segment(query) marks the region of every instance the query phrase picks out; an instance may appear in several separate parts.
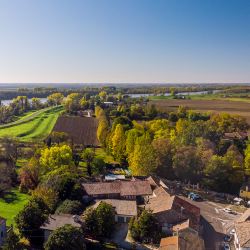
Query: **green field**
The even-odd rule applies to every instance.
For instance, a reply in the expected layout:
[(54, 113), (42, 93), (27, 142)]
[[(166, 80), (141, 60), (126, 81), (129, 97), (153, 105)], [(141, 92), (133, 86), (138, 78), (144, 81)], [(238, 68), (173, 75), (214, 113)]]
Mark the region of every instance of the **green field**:
[(5, 218), (6, 220), (7, 218), (7, 225), (9, 226), (12, 224), (14, 224), (14, 218), (18, 213), (24, 206), (29, 200), (29, 195), (21, 193), (17, 190), (16, 189), (11, 192), (0, 198), (0, 216)]
[(37, 139), (42, 139), (46, 138), (53, 128), (56, 121), (60, 113), (62, 112), (63, 108), (62, 106), (57, 106), (59, 107), (54, 107), (38, 111), (23, 117), (23, 118), (13, 123), (7, 124), (1, 127), (0, 128), (0, 137), (8, 136), (9, 137), (13, 137), (18, 139), (22, 141), (29, 141)]

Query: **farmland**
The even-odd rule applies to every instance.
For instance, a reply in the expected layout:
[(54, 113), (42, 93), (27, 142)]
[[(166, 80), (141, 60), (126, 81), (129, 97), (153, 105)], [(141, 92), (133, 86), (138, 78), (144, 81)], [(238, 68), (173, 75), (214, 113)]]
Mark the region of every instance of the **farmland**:
[(245, 117), (247, 120), (249, 124), (250, 122), (250, 103), (240, 101), (224, 100), (189, 100), (170, 99), (166, 100), (155, 100), (150, 101), (150, 104), (155, 104), (157, 108), (161, 110), (168, 111), (172, 111), (176, 110), (179, 106), (184, 106), (193, 110), (204, 112), (223, 113), (227, 113), (235, 115), (239, 115)]
[(63, 109), (62, 105), (57, 107), (53, 107), (48, 109), (41, 110), (28, 115), (15, 122), (9, 124), (3, 125), (0, 129), (0, 137), (9, 136), (19, 139), (21, 141), (30, 141), (36, 139), (44, 139), (51, 131), (59, 115)]

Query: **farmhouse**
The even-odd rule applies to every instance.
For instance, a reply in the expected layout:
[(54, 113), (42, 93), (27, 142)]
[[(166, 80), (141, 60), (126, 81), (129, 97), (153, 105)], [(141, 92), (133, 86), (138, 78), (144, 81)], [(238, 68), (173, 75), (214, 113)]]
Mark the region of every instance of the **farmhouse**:
[(142, 196), (147, 196), (152, 194), (152, 190), (149, 182), (145, 180), (137, 180), (133, 181), (119, 181), (107, 182), (87, 183), (83, 183), (82, 185), (87, 196), (97, 199), (119, 199), (134, 200)]
[(170, 195), (161, 185), (153, 191), (153, 195), (150, 196), (145, 206), (146, 209), (151, 210), (158, 220), (161, 225), (163, 231), (169, 231), (172, 225), (178, 224), (188, 219), (190, 220), (189, 225), (195, 230), (199, 231), (200, 217), (200, 209), (179, 197), (174, 195)]
[(124, 223), (129, 222), (130, 218), (137, 215), (137, 205), (135, 200), (125, 200), (109, 199), (106, 199), (102, 200), (96, 200), (96, 202), (94, 206), (94, 208), (98, 207), (98, 206), (101, 202), (105, 202), (109, 204), (114, 208), (116, 213), (115, 217), (115, 221), (121, 223), (126, 222)]
[(99, 146), (99, 142), (98, 142), (96, 134), (98, 125), (98, 122), (96, 118), (92, 117), (87, 117), (67, 116), (63, 116), (59, 117), (53, 129), (53, 132), (61, 132), (66, 133), (72, 142), (74, 144), (78, 145), (82, 145), (86, 147), (95, 147)]

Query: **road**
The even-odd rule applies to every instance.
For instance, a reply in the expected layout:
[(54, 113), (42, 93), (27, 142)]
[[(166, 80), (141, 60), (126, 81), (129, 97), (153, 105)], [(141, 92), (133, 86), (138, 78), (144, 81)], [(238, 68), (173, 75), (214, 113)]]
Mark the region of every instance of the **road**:
[(236, 219), (241, 215), (235, 215), (229, 214), (223, 211), (224, 206), (223, 206), (219, 203), (217, 203), (209, 201), (198, 201), (200, 202), (192, 201), (185, 197), (181, 196), (181, 197), (194, 205), (200, 208), (201, 214), (201, 222), (203, 229), (203, 235), (205, 243), (206, 250), (215, 250), (220, 249), (221, 246), (223, 241), (224, 236), (229, 233), (233, 226), (235, 219)]

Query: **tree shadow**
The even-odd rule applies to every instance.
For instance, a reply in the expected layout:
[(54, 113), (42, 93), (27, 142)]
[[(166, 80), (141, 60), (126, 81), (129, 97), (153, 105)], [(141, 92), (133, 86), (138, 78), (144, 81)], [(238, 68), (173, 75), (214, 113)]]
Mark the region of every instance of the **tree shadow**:
[(1, 198), (3, 198), (1, 199), (5, 201), (3, 202), (10, 203), (14, 203), (18, 201), (19, 199), (19, 198), (16, 193), (9, 191), (11, 192), (5, 192)]

